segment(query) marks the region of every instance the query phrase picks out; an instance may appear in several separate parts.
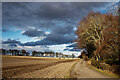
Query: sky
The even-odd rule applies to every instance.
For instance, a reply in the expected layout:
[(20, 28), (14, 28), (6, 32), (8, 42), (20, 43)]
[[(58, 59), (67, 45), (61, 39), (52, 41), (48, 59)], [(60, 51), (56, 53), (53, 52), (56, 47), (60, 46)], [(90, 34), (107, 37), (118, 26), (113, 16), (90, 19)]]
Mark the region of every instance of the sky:
[(20, 49), (18, 50), (24, 49), (30, 52), (31, 51), (35, 50), (38, 51), (48, 51), (61, 52), (65, 54), (70, 54), (75, 53), (73, 54), (77, 55), (83, 50), (81, 49), (75, 49), (76, 45), (76, 43), (74, 42), (77, 37), (76, 33), (74, 32), (78, 29), (76, 27), (82, 18), (86, 16), (90, 12), (94, 12), (107, 13), (109, 12), (109, 8), (115, 3), (109, 2), (3, 2), (2, 5), (2, 48), (7, 49)]

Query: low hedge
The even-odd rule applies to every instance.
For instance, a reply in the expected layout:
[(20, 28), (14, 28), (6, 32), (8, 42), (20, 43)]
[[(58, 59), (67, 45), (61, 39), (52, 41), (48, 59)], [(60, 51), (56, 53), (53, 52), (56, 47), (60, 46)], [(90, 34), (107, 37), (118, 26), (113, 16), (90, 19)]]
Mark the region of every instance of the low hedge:
[(120, 75), (120, 65), (111, 65), (107, 64), (104, 62), (99, 60), (97, 61), (93, 59), (92, 61), (91, 59), (91, 63), (94, 67), (98, 67), (96, 68), (104, 70), (112, 71), (112, 72)]
[(120, 65), (120, 64), (119, 60), (105, 60), (105, 63), (112, 65)]

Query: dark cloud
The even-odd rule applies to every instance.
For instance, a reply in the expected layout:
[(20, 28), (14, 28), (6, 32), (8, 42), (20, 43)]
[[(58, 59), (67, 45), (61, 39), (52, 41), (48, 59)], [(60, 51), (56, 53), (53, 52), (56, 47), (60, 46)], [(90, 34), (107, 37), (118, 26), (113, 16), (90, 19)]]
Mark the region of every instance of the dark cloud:
[(52, 45), (63, 44), (72, 43), (75, 39), (75, 38), (74, 34), (69, 34), (72, 36), (66, 35), (66, 36), (55, 33), (50, 33), (52, 34), (48, 34), (45, 39), (44, 39), (40, 41), (32, 42), (28, 42), (22, 45), (25, 46), (30, 46), (43, 45)]
[(17, 44), (13, 43), (14, 44), (9, 44), (10, 47), (17, 47)]
[(36, 29), (31, 29), (24, 32), (23, 34), (31, 37), (35, 37), (38, 36), (36, 37), (40, 36), (44, 36), (42, 35), (46, 36), (46, 38), (40, 41), (32, 42), (28, 42), (22, 45), (25, 46), (29, 46), (44, 45), (53, 45), (60, 44), (71, 43), (75, 40), (75, 36), (73, 28), (73, 26), (69, 26), (67, 27), (59, 27), (54, 29), (54, 32), (51, 33), (47, 35), (45, 35), (45, 33), (41, 31), (39, 31)]
[(64, 51), (73, 51), (80, 52), (82, 50), (80, 49), (76, 49), (72, 48), (74, 49), (64, 49)]
[(64, 26), (56, 28), (52, 31), (54, 31), (54, 33), (63, 34), (63, 35), (67, 34), (74, 33), (74, 29), (72, 28), (75, 28), (71, 25), (67, 25), (69, 26)]
[(57, 28), (56, 25), (56, 24), (60, 22), (63, 23), (69, 24), (78, 23), (79, 19), (85, 15), (94, 8), (98, 8), (104, 6), (105, 3), (95, 2), (97, 3), (93, 2), (77, 2), (67, 3), (63, 2), (59, 3), (52, 2), (48, 3), (50, 2), (45, 3), (41, 2), (33, 2), (35, 3), (29, 2), (16, 2), (12, 3), (4, 2), (2, 6), (3, 6), (2, 12), (3, 20), (2, 18), (3, 22), (3, 28), (5, 28), (10, 29), (7, 27), (14, 26), (17, 28), (19, 28), (24, 29), (28, 27), (26, 26), (36, 26), (40, 28), (47, 28), (51, 29), (53, 28)]
[(27, 30), (22, 34), (30, 37), (35, 37), (46, 36), (46, 34), (44, 32), (37, 29), (35, 29), (31, 28)]
[(3, 41), (3, 44), (8, 44), (10, 45), (13, 44), (11, 45), (16, 44), (23, 46), (31, 46), (44, 45), (52, 45), (63, 44), (72, 43), (75, 39), (75, 34), (71, 33), (72, 34), (67, 34), (65, 35), (59, 34), (55, 32), (56, 33), (47, 34), (49, 35), (45, 36), (47, 37), (42, 40), (34, 42), (30, 42), (22, 43), (20, 41), (8, 39), (7, 41)]
[[(108, 4), (109, 3), (97, 2), (71, 2), (73, 3), (65, 2), (56, 3), (54, 2), (34, 2), (35, 3), (29, 2), (14, 2), (9, 3), (7, 2), (3, 2), (2, 7), (2, 16), (3, 32), (11, 29), (14, 30), (17, 30), (26, 31), (22, 34), (30, 37), (34, 37), (47, 36), (43, 40), (34, 42), (21, 43), (20, 41), (12, 40), (4, 41), (3, 44), (18, 44), (24, 46), (28, 46), (45, 45), (63, 44), (71, 43), (76, 39), (75, 36), (74, 28), (80, 20), (83, 17), (89, 13), (87, 12), (93, 11), (93, 9), (102, 7), (106, 4)], [(46, 36), (44, 32), (47, 31), (47, 30), (51, 32), (51, 33), (47, 35)], [(36, 28), (34, 29), (29, 29), (28, 25), (29, 26), (33, 26)], [(13, 29), (11, 28), (12, 25), (15, 28)], [(40, 29), (41, 31), (37, 30)]]
[(71, 49), (68, 51), (75, 51), (80, 52), (82, 50), (80, 49)]
[(8, 39), (7, 41), (3, 41), (2, 44), (8, 44), (9, 47), (17, 47), (17, 45), (21, 45), (21, 42), (20, 41)]
[(20, 41), (8, 39), (9, 40), (5, 41), (1, 42), (4, 44), (20, 44), (21, 42)]

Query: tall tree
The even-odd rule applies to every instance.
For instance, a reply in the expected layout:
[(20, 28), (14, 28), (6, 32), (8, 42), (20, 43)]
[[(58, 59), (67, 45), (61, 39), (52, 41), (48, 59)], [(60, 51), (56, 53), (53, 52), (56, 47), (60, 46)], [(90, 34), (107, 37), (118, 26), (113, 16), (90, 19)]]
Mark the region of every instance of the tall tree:
[(80, 22), (79, 26), (77, 26), (78, 29), (76, 33), (78, 36), (77, 40), (76, 40), (78, 44), (77, 44), (79, 48), (84, 48), (88, 51), (88, 55), (89, 57), (93, 57), (98, 60), (98, 59), (102, 59), (103, 55), (102, 57), (103, 54), (108, 54), (110, 55), (109, 58), (111, 55), (116, 55), (117, 58), (118, 52), (118, 16), (114, 16), (111, 14), (106, 14), (94, 13), (92, 12)]

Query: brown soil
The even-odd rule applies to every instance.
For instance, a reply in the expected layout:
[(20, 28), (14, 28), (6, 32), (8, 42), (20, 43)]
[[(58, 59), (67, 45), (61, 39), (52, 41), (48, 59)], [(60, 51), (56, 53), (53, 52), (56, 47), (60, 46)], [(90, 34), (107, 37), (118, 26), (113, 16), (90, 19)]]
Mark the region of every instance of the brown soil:
[[(32, 58), (28, 58), (12, 57), (2, 57), (2, 77), (5, 78), (64, 78), (68, 77), (70, 71), (70, 77), (73, 78), (111, 78), (88, 68), (85, 61), (81, 60), (80, 59), (78, 63), (78, 58), (77, 60), (73, 59), (60, 59), (40, 58), (38, 59), (37, 57), (36, 59)], [(76, 64), (73, 68), (73, 66), (76, 62)]]
[(70, 59), (65, 60), (67, 59), (35, 59), (27, 58), (11, 57), (2, 57), (2, 77), (5, 78), (56, 78), (54, 77), (58, 78), (62, 78), (63, 76), (63, 78), (67, 75), (70, 70), (72, 66), (77, 60), (72, 59), (68, 60)]

